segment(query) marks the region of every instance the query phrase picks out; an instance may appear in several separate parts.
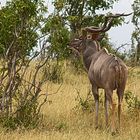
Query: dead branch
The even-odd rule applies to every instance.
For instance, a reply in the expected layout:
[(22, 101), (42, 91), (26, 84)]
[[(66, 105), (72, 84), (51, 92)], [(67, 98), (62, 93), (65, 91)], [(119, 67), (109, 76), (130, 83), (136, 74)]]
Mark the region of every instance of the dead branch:
[(119, 49), (123, 48), (126, 52), (126, 48), (123, 46), (127, 46), (131, 44), (126, 43), (121, 45), (117, 48), (116, 47), (115, 54), (119, 51)]

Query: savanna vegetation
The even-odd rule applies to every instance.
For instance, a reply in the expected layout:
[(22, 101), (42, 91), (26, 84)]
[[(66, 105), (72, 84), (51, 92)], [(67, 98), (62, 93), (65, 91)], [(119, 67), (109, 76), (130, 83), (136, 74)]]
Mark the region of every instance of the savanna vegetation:
[[(80, 36), (82, 28), (88, 26), (100, 26), (104, 23), (105, 17), (103, 14), (98, 14), (98, 10), (104, 11), (112, 8), (114, 3), (119, 2), (119, 0), (96, 0), (92, 1), (88, 0), (55, 0), (49, 1), (54, 7), (53, 13), (49, 13), (46, 1), (40, 0), (9, 0), (6, 5), (0, 8), (0, 139), (52, 139), (81, 139), (85, 140), (90, 139), (123, 139), (129, 140), (133, 139), (137, 140), (140, 136), (140, 97), (139, 93), (140, 87), (140, 31), (140, 0), (134, 0), (132, 7), (133, 11), (132, 16), (132, 22), (135, 27), (132, 37), (131, 49), (127, 53), (119, 52), (119, 47), (124, 47), (127, 43), (117, 47), (116, 48), (111, 44), (107, 33), (103, 34), (103, 38), (100, 43), (102, 47), (106, 47), (110, 52), (120, 57), (128, 66), (129, 71), (127, 84), (125, 92), (122, 113), (121, 130), (112, 136), (109, 129), (105, 127), (104, 110), (104, 95), (103, 90), (100, 90), (100, 95), (99, 128), (95, 131), (94, 120), (95, 111), (94, 106), (94, 102), (89, 81), (84, 67), (82, 64), (82, 59), (70, 50), (68, 46), (69, 43), (72, 38)], [(119, 26), (123, 26), (125, 18), (120, 17), (112, 21), (112, 27)], [(117, 97), (114, 93), (113, 98), (117, 104)], [(116, 123), (117, 121), (117, 111), (116, 113)]]

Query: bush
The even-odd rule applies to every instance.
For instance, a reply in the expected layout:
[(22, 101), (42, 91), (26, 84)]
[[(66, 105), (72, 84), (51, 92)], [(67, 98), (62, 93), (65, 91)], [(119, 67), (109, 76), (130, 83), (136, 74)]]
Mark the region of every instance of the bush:
[(134, 95), (131, 91), (127, 91), (125, 94), (125, 100), (127, 104), (127, 107), (130, 109), (140, 109), (140, 101), (137, 96)]
[(43, 76), (45, 80), (48, 80), (54, 83), (59, 83), (63, 82), (63, 75), (64, 73), (62, 68), (62, 64), (54, 63), (52, 64), (48, 64), (44, 67), (43, 72)]
[(130, 119), (137, 121), (135, 122), (139, 121), (140, 117), (140, 101), (138, 97), (134, 95), (131, 91), (127, 91), (125, 94), (125, 100), (127, 104), (128, 110), (128, 115), (132, 118)]
[(32, 129), (37, 127), (40, 122), (42, 122), (42, 116), (40, 112), (40, 107), (42, 107), (38, 104), (37, 99), (34, 100), (28, 99), (27, 100), (23, 102), (23, 104), (17, 106), (17, 108), (16, 112), (12, 112), (14, 113), (7, 116), (6, 114), (1, 114), (0, 118), (0, 122), (3, 128), (4, 127), (8, 129), (17, 129), (18, 127), (23, 128)]
[(73, 57), (75, 58), (71, 58), (71, 62), (74, 67), (77, 74), (81, 74), (85, 69), (84, 65), (82, 61), (81, 57)]
[(78, 110), (76, 109), (80, 110), (79, 109), (83, 111), (87, 111), (92, 112), (93, 110), (93, 106), (94, 102), (93, 97), (91, 93), (91, 90), (88, 91), (85, 98), (81, 97), (79, 90), (75, 90), (77, 91), (77, 98), (76, 96), (75, 101), (79, 102), (78, 103), (75, 107), (74, 109)]

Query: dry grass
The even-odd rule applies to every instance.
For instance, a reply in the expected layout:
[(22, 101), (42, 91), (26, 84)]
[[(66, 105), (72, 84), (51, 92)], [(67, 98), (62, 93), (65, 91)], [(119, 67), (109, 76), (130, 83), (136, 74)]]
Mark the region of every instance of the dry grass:
[[(88, 92), (91, 87), (87, 78), (86, 74), (82, 75), (76, 75), (69, 71), (65, 72), (64, 81), (59, 91), (55, 94), (54, 94), (57, 90), (61, 84), (54, 84), (50, 82), (46, 82), (46, 83), (42, 88), (42, 92), (52, 94), (48, 96), (48, 101), (42, 109), (42, 113), (44, 114), (44, 118), (43, 123), (40, 127), (34, 130), (25, 131), (21, 130), (10, 131), (6, 132), (3, 128), (0, 128), (0, 140), (38, 140), (95, 140), (93, 139), (100, 140), (132, 140), (130, 139), (137, 140), (140, 138), (140, 121), (139, 117), (140, 113), (139, 110), (136, 112), (129, 112), (125, 100), (123, 104), (122, 123), (121, 132), (113, 136), (105, 129), (104, 114), (103, 104), (100, 104), (100, 108), (99, 129), (97, 130), (94, 129), (94, 107), (92, 102), (90, 102), (90, 107), (86, 110), (83, 111), (80, 107), (78, 99), (76, 101), (77, 95), (77, 91), (79, 91), (81, 98), (85, 99)], [(129, 77), (126, 89), (132, 91), (135, 95), (139, 95), (140, 85), (140, 68), (137, 68), (132, 71)], [(114, 97), (116, 100), (116, 96), (114, 93)]]

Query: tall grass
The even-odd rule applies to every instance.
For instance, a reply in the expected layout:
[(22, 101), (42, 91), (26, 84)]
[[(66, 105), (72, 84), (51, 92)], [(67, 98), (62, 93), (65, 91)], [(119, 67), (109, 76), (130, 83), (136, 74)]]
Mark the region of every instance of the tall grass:
[[(39, 127), (33, 130), (21, 130), (21, 129), (13, 131), (7, 131), (3, 129), (5, 128), (0, 127), (0, 139), (5, 140), (24, 140), (22, 139), (31, 140), (96, 140), (108, 140), (112, 139), (119, 140), (138, 140), (140, 137), (140, 110), (135, 111), (130, 110), (126, 101), (124, 100), (123, 104), (122, 115), (121, 128), (120, 132), (113, 136), (111, 135), (105, 127), (104, 107), (103, 105), (104, 95), (103, 90), (100, 90), (100, 94), (101, 100), (100, 99), (99, 122), (99, 129), (95, 130), (94, 125), (94, 114), (95, 116), (94, 107), (94, 102), (92, 98), (91, 91), (91, 86), (88, 80), (86, 73), (77, 74), (73, 69), (69, 67), (65, 67), (65, 72), (63, 76), (63, 83), (53, 83), (49, 81), (46, 81), (42, 88), (42, 93), (48, 94), (48, 101), (42, 109), (42, 112), (44, 116), (43, 120)], [(126, 88), (126, 92), (130, 91), (134, 95), (140, 97), (139, 90), (140, 92), (140, 68), (130, 69), (129, 77)], [(117, 97), (114, 91), (113, 97), (117, 104)], [(117, 109), (116, 111), (116, 123), (117, 121)], [(81, 105), (81, 102), (86, 103)], [(84, 104), (86, 108), (83, 109)], [(60, 86), (59, 92), (57, 91)], [(87, 96), (91, 96), (88, 99)]]

